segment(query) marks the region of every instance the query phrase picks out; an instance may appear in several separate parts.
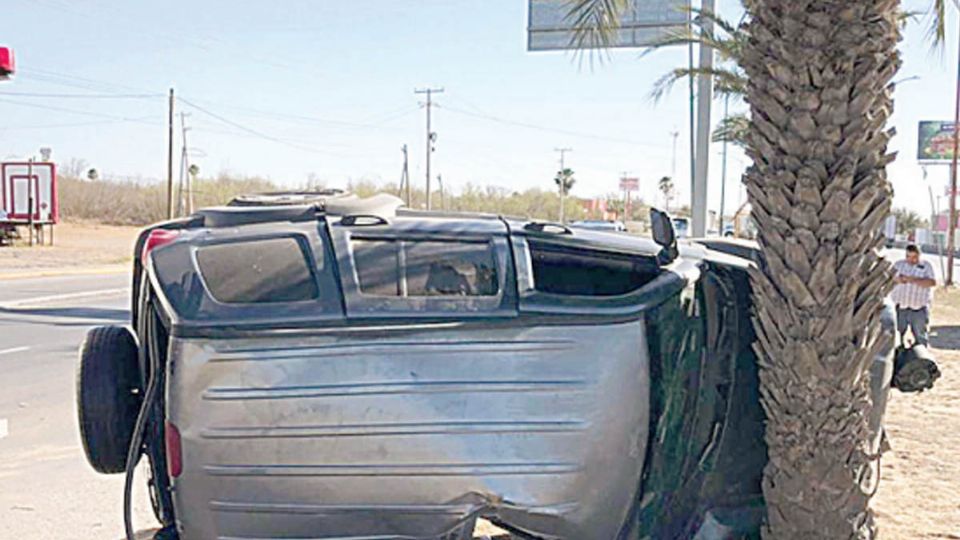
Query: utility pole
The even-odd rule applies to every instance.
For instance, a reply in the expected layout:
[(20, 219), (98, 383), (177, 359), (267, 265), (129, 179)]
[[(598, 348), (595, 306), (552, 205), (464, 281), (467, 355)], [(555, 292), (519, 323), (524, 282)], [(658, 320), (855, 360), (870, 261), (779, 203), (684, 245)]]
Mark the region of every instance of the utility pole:
[(173, 164), (174, 110), (175, 99), (174, 94), (174, 89), (170, 87), (169, 94), (168, 125), (168, 147), (167, 180), (167, 215), (168, 219), (173, 219), (174, 209), (173, 176)]
[(624, 193), (624, 224), (630, 219), (631, 213), (631, 196), (629, 188), (624, 182), (628, 176), (629, 172), (627, 171), (622, 171), (620, 176), (622, 189)]
[(437, 179), (440, 197), (441, 211), (445, 210), (445, 201), (444, 188), (442, 180), (442, 176), (438, 174)]
[(34, 207), (36, 206), (35, 199), (38, 195), (34, 192), (33, 188), (35, 184), (33, 177), (33, 168), (34, 158), (30, 157), (28, 161), (27, 186), (28, 196), (28, 223), (29, 245), (31, 248), (34, 244)]
[(177, 194), (175, 215), (184, 215), (192, 213), (192, 205), (190, 199), (192, 191), (192, 187), (189, 172), (190, 167), (188, 154), (187, 139), (186, 135), (188, 130), (185, 121), (187, 114), (181, 110), (180, 114), (181, 126), (181, 156)]
[(398, 190), (398, 196), (405, 196), (406, 207), (411, 208), (411, 190), (408, 167), (408, 149), (406, 144), (404, 144), (401, 149), (403, 156), (403, 164), (400, 183)]
[(415, 94), (426, 94), (426, 101), (425, 105), (426, 111), (426, 209), (431, 210), (431, 177), (430, 173), (431, 155), (434, 149), (433, 144), (436, 139), (436, 133), (432, 132), (431, 127), (432, 94), (437, 93), (443, 93), (444, 88), (427, 88), (423, 89), (415, 89)]
[(565, 169), (565, 154), (574, 150), (568, 147), (557, 148), (553, 149), (560, 154), (560, 167), (559, 174), (560, 184), (559, 188), (560, 196), (559, 222), (563, 225), (565, 216), (564, 207), (566, 191), (565, 187), (566, 178), (564, 174)]
[(679, 131), (671, 131), (670, 134), (673, 140), (672, 152), (671, 171), (671, 178), (676, 180), (677, 153), (677, 148), (678, 138), (680, 134)]
[[(697, 108), (697, 131), (695, 171), (692, 194), (691, 210), (692, 214), (692, 236), (697, 237), (704, 237), (706, 232), (707, 206), (707, 187), (708, 183), (712, 95), (712, 77), (708, 75), (700, 75), (698, 79)], [(712, 69), (714, 53), (712, 48), (701, 43), (699, 49), (700, 54), (699, 68), (707, 73)], [(701, 30), (701, 35), (711, 35), (713, 31), (712, 19), (704, 16), (699, 23)], [(702, 0), (701, 10), (711, 15), (715, 13), (715, 0)]]
[(957, 209), (956, 205), (958, 162), (958, 151), (960, 151), (960, 52), (958, 52), (957, 82), (954, 126), (953, 153), (950, 174), (951, 175), (949, 201), (949, 212), (947, 238), (947, 269), (945, 286), (953, 286), (954, 255), (956, 244), (955, 231), (957, 223)]
[[(724, 217), (725, 195), (725, 189), (727, 177), (727, 158), (728, 144), (727, 137), (724, 137), (722, 149), (722, 158), (721, 189), (720, 204), (718, 224), (718, 230), (719, 236), (724, 237)], [(729, 95), (724, 97), (724, 120), (728, 119), (729, 111)]]
[[(688, 114), (689, 118), (689, 180), (691, 197), (694, 192), (694, 188), (696, 171), (696, 99), (695, 86), (696, 78), (693, 72), (695, 67), (694, 60), (694, 46), (692, 40), (688, 45), (688, 69), (690, 74), (688, 78), (689, 88), (689, 110)], [(688, 24), (692, 33), (694, 12), (690, 11), (688, 18)], [(674, 178), (672, 180), (676, 183), (678, 179)], [(669, 198), (666, 206), (669, 206)]]

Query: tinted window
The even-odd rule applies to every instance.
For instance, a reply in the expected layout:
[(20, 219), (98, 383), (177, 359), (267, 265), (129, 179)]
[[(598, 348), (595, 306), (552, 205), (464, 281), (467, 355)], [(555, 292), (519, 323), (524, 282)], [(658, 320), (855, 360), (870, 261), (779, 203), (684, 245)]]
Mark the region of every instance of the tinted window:
[(200, 270), (209, 291), (216, 300), (223, 303), (266, 303), (310, 300), (318, 298), (318, 289), (303, 248), (295, 238), (277, 238), (261, 240), (220, 244), (198, 248), (197, 259)]
[(493, 248), (489, 242), (354, 240), (353, 245), (354, 257), (361, 293), (369, 295), (418, 297), (433, 296), (496, 296), (498, 292), (498, 279)]
[(625, 294), (641, 287), (658, 275), (658, 267), (652, 258), (570, 248), (532, 241), (529, 243), (532, 262), (535, 289), (542, 292), (567, 295), (610, 296)]
[(357, 271), (361, 293), (380, 296), (397, 296), (401, 295), (400, 286), (400, 278), (398, 258), (398, 243), (393, 241), (379, 241), (357, 240), (352, 243), (354, 260)]

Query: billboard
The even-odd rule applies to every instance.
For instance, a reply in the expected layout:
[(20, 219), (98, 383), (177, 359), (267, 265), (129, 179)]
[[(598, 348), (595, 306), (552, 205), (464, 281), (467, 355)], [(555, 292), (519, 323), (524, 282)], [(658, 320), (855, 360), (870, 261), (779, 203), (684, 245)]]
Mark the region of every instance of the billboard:
[(24, 224), (31, 221), (37, 224), (58, 223), (59, 214), (55, 166), (51, 163), (0, 163), (0, 223)]
[[(644, 47), (677, 31), (683, 29), (688, 23), (691, 0), (627, 0), (627, 7), (621, 17), (619, 25), (609, 46), (614, 47)], [(528, 51), (568, 50), (577, 48), (573, 45), (573, 22), (568, 15), (574, 3), (569, 0), (529, 0), (528, 9)]]
[(920, 121), (919, 126), (918, 149), (918, 160), (927, 162), (946, 161), (952, 160), (953, 157), (955, 122), (929, 121)]
[(624, 177), (620, 179), (619, 187), (621, 191), (639, 191), (639, 178), (633, 177)]

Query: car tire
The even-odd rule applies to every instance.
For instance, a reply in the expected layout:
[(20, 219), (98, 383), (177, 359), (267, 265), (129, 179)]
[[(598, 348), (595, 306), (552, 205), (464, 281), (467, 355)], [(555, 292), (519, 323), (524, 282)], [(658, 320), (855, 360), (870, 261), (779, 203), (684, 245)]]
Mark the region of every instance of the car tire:
[(87, 459), (91, 466), (100, 473), (108, 474), (125, 472), (127, 455), (142, 397), (136, 391), (139, 379), (138, 366), (138, 346), (134, 336), (128, 328), (117, 326), (104, 326), (91, 329), (81, 347), (77, 377), (77, 409), (80, 434)]

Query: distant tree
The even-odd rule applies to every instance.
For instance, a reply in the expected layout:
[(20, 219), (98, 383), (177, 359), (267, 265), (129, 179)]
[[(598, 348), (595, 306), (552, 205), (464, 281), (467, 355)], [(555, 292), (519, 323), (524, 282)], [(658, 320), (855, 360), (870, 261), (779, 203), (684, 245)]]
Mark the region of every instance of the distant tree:
[(672, 178), (668, 176), (663, 176), (658, 182), (658, 188), (663, 195), (664, 199), (665, 209), (669, 211), (674, 192), (674, 184)]
[(58, 175), (74, 178), (82, 178), (87, 171), (89, 163), (86, 160), (78, 158), (71, 158), (65, 162), (58, 163)]
[(563, 223), (565, 219), (565, 199), (576, 183), (573, 170), (569, 168), (565, 168), (558, 171), (554, 179), (554, 180), (559, 192), (560, 203), (559, 208), (559, 222)]
[(569, 168), (565, 168), (565, 169), (558, 171), (554, 180), (562, 195), (568, 195), (572, 189), (576, 182), (573, 170)]
[(896, 208), (892, 211), (896, 219), (896, 233), (906, 235), (913, 234), (917, 228), (924, 228), (928, 226), (928, 221), (915, 212), (905, 208)]
[(625, 215), (625, 202), (620, 194), (607, 194), (605, 205), (608, 212), (612, 212), (616, 214), (617, 219), (624, 220), (628, 218)]

